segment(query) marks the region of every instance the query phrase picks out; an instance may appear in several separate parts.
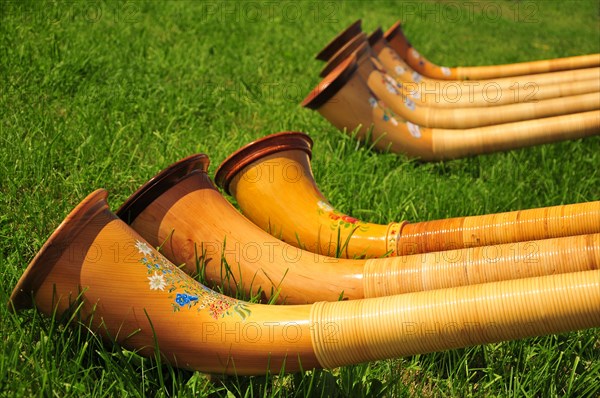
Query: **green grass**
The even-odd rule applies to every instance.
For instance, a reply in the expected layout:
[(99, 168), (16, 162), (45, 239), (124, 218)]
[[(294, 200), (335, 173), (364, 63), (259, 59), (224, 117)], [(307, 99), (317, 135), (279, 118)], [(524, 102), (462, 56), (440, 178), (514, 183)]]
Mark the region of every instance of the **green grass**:
[[(307, 131), (315, 141), (313, 167), (319, 188), (341, 212), (380, 224), (394, 219), (423, 220), (513, 210), (600, 199), (600, 141), (598, 137), (441, 163), (421, 164), (393, 154), (375, 153), (338, 131), (316, 113), (298, 107), (299, 102), (317, 82), (321, 64), (312, 57), (333, 35), (359, 17), (366, 31), (391, 25), (398, 17), (405, 21), (405, 32), (420, 51), (438, 64), (469, 65), (512, 62), (600, 52), (599, 11), (597, 1), (551, 2), (432, 2), (270, 3), (162, 2), (133, 0), (124, 2), (0, 2), (0, 252), (2, 284), (0, 302), (5, 302), (29, 261), (66, 214), (89, 193), (100, 186), (110, 190), (109, 204), (114, 210), (141, 184), (167, 165), (194, 152), (206, 152), (215, 165), (240, 146), (263, 135), (285, 130)], [(260, 377), (217, 377), (176, 369), (102, 343), (82, 325), (47, 318), (31, 310), (14, 315), (0, 305), (0, 396), (11, 396), (301, 396), (599, 396), (600, 330), (596, 329), (352, 366), (339, 369)]]

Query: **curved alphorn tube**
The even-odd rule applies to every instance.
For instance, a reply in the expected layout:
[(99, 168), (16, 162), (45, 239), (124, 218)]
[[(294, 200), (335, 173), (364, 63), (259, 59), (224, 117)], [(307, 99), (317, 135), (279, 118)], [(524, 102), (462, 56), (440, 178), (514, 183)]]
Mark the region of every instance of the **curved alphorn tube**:
[(408, 66), (385, 42), (382, 31), (379, 29), (374, 32), (368, 38), (362, 33), (348, 41), (331, 59), (323, 69), (319, 76), (324, 77), (336, 68), (342, 62), (355, 52), (359, 64), (363, 57), (375, 57), (383, 66), (388, 74), (393, 77), (399, 90), (417, 104), (423, 106), (449, 108), (472, 107), (486, 107), (534, 101), (553, 98), (564, 97), (595, 92), (597, 97), (600, 90), (600, 70), (595, 70), (578, 75), (576, 78), (586, 77), (590, 80), (571, 80), (560, 83), (540, 83), (535, 81), (536, 74), (529, 77), (498, 80), (486, 80), (465, 82), (433, 80), (424, 78)]
[[(385, 35), (380, 28), (375, 30), (369, 37), (369, 41), (378, 56), (381, 49), (380, 45), (384, 43), (389, 44), (388, 48), (396, 55), (396, 63), (400, 66), (403, 72), (399, 72), (403, 80), (419, 83), (429, 90), (434, 90), (431, 84), (452, 81), (456, 84), (464, 84), (463, 89), (473, 90), (473, 84), (460, 83), (464, 80), (475, 80), (482, 84), (491, 83), (502, 84), (507, 89), (515, 84), (524, 84), (531, 81), (537, 85), (590, 79), (598, 77), (597, 67), (600, 66), (600, 54), (596, 54), (565, 58), (569, 60), (584, 61), (579, 67), (553, 70), (542, 70), (534, 69), (529, 72), (516, 75), (490, 76), (484, 75), (467, 79), (456, 79), (446, 75), (452, 68), (439, 67), (427, 61), (423, 65), (413, 58), (409, 63), (403, 54), (413, 55), (413, 49), (407, 51), (406, 42), (400, 43), (405, 36), (395, 36), (389, 32), (395, 31), (393, 26)], [(335, 63), (342, 61), (340, 54), (350, 41), (354, 41), (363, 34), (359, 20), (352, 24), (327, 45), (320, 54), (326, 54), (328, 58), (318, 58), (328, 62), (326, 69), (331, 70), (335, 67)], [(429, 66), (437, 71), (434, 77), (421, 72)], [(565, 60), (560, 58), (556, 60)]]
[[(352, 131), (358, 128), (357, 138), (364, 140), (369, 132), (375, 147), (384, 150), (388, 150), (429, 161), (456, 158), (517, 148), (595, 135), (600, 132), (600, 111), (594, 111), (469, 129), (444, 129), (423, 127), (400, 118), (375, 96), (357, 72), (356, 56), (351, 56), (315, 87), (302, 103), (303, 106), (316, 110), (340, 130)], [(377, 82), (381, 82), (385, 80), (382, 76)]]
[(393, 49), (415, 70), (424, 75), (433, 78), (445, 80), (464, 80), (491, 79), (503, 77), (524, 75), (574, 69), (594, 67), (600, 65), (600, 53), (560, 58), (500, 65), (449, 67), (439, 66), (428, 60), (414, 48), (404, 34), (399, 20), (385, 33), (385, 38)]
[[(242, 290), (251, 297), (260, 294), (266, 299), (289, 304), (302, 304), (325, 300), (354, 299), (443, 288), (549, 274), (584, 271), (595, 268), (600, 261), (600, 234), (530, 242), (535, 252), (528, 246), (500, 245), (490, 249), (465, 249), (384, 259), (350, 260), (325, 257), (296, 248), (274, 238), (246, 219), (216, 190), (205, 171), (208, 163), (206, 156), (199, 154), (182, 160), (164, 170), (144, 185), (121, 206), (117, 214), (126, 221), (143, 237), (154, 246), (161, 246), (166, 257), (175, 264), (181, 264), (188, 274), (202, 273), (212, 284), (224, 286), (232, 290)], [(225, 260), (228, 265), (221, 265), (221, 259)]]
[(401, 91), (405, 88), (386, 73), (379, 64), (376, 68), (376, 60), (367, 56), (367, 47), (358, 48), (356, 55), (359, 74), (376, 96), (389, 106), (393, 111), (404, 119), (423, 127), (437, 128), (464, 129), (528, 120), (595, 110), (600, 109), (600, 92), (591, 93), (561, 98), (555, 98), (532, 102), (496, 106), (492, 109), (484, 108), (451, 108), (453, 109), (424, 106), (415, 102)]
[(116, 342), (145, 356), (160, 355), (164, 361), (178, 367), (206, 372), (244, 375), (289, 372), (320, 367), (335, 367), (369, 361), (547, 334), (564, 332), (600, 326), (600, 270), (572, 273), (349, 302), (321, 303), (298, 306), (272, 306), (248, 303), (221, 295), (198, 283), (167, 260), (107, 209), (105, 190), (92, 193), (72, 211), (44, 245), (25, 271), (12, 293), (9, 304), (16, 310), (34, 306), (49, 317), (78, 311), (78, 321), (107, 340)]
[[(368, 256), (373, 257), (404, 255), (473, 247), (515, 243), (515, 247), (522, 246), (534, 253), (538, 247), (530, 241), (578, 235), (600, 233), (600, 201), (466, 217), (462, 217), (411, 223), (406, 221), (394, 222), (384, 225), (363, 222), (335, 210), (318, 188), (314, 179), (310, 162), (312, 154), (312, 141), (308, 135), (298, 132), (283, 132), (264, 137), (241, 148), (224, 160), (215, 173), (216, 184), (233, 196), (245, 216), (262, 229), (290, 244), (323, 254), (331, 254), (330, 245), (339, 243), (345, 247), (338, 252), (346, 257)], [(497, 248), (486, 248), (490, 253)]]
[[(369, 36), (368, 42), (369, 52), (379, 60), (389, 75), (402, 85), (402, 92), (415, 102), (423, 106), (459, 108), (457, 107), (487, 107), (578, 95), (600, 91), (600, 71), (594, 69), (580, 72), (574, 80), (568, 80), (561, 83), (536, 81), (536, 77), (545, 75), (533, 75), (508, 79), (468, 81), (454, 81), (434, 80), (425, 78), (410, 68), (387, 44), (383, 38), (383, 32), (379, 28)], [(360, 42), (353, 42), (354, 51), (359, 50)], [(580, 78), (590, 78), (586, 80), (575, 80)]]
[[(331, 59), (322, 70), (319, 76), (324, 77), (329, 73), (362, 45), (366, 45), (372, 55), (378, 58), (391, 76), (404, 85), (415, 94), (446, 95), (451, 99), (455, 91), (459, 94), (463, 92), (484, 97), (487, 102), (493, 102), (493, 105), (501, 105), (502, 97), (517, 97), (523, 94), (527, 100), (550, 98), (558, 96), (573, 95), (598, 91), (590, 87), (586, 89), (577, 84), (571, 89), (571, 85), (577, 82), (600, 81), (600, 68), (596, 67), (571, 71), (563, 71), (484, 80), (462, 81), (453, 81), (433, 79), (423, 76), (411, 68), (386, 42), (381, 29), (377, 29), (367, 37), (363, 32), (350, 39)], [(490, 93), (500, 92), (506, 95), (495, 95), (491, 100), (485, 96)], [(480, 102), (476, 102), (477, 106), (491, 106)], [(460, 104), (462, 100), (456, 97), (453, 101)], [(560, 94), (565, 92), (560, 95), (549, 96), (551, 93)], [(538, 92), (542, 97), (537, 98)]]

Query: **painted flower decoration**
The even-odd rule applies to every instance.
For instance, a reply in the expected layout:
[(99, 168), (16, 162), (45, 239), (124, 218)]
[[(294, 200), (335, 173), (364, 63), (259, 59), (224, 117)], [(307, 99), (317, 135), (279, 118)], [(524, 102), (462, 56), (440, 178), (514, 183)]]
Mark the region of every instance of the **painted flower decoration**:
[(394, 86), (388, 82), (384, 80), (385, 88), (386, 86), (387, 91), (391, 93), (391, 94), (398, 95), (398, 92)]
[(145, 266), (149, 283), (149, 289), (155, 291), (156, 294), (164, 294), (169, 299), (174, 312), (178, 312), (183, 310), (205, 312), (214, 319), (222, 318), (226, 315), (236, 314), (242, 319), (246, 319), (252, 312), (248, 304), (238, 300), (224, 296), (195, 281), (168, 261), (157, 251), (144, 242), (138, 241), (135, 246), (142, 255), (138, 262)]
[(422, 76), (417, 72), (415, 70), (412, 75), (412, 80), (417, 83), (418, 83), (422, 80)]
[(177, 293), (175, 300), (178, 305), (183, 306), (191, 303), (197, 301), (198, 301), (198, 297), (184, 293)]
[(384, 77), (387, 82), (393, 86), (394, 86), (397, 88), (402, 88), (402, 84), (393, 78), (389, 75), (388, 74), (384, 74)]
[(155, 274), (149, 277), (148, 278), (151, 291), (152, 290), (159, 290), (163, 291), (166, 286), (166, 281), (164, 275), (157, 272)]
[[(318, 201), (317, 205), (321, 210), (329, 212), (334, 210), (332, 206), (329, 204), (323, 201)], [(370, 100), (372, 99), (371, 97)]]
[(421, 133), (420, 128), (418, 125), (414, 124), (409, 121), (406, 122), (410, 134), (414, 137), (416, 138), (420, 138), (421, 137)]
[(398, 121), (396, 120), (395, 115), (392, 111), (386, 108), (384, 108), (383, 113), (383, 117), (382, 117), (384, 121), (388, 122), (388, 121), (392, 123), (392, 124), (396, 126), (398, 125)]
[(414, 111), (415, 109), (415, 103), (407, 97), (405, 97), (404, 100), (405, 105), (409, 110)]
[(343, 221), (347, 222), (348, 223), (354, 224), (358, 222), (359, 221), (355, 218), (345, 215), (341, 217)]
[(406, 71), (406, 69), (399, 65), (397, 66), (396, 66), (394, 70), (397, 75), (401, 75), (405, 73)]
[(374, 97), (370, 97), (369, 99), (369, 103), (373, 109), (374, 108), (377, 106), (377, 101)]
[(147, 255), (151, 253), (152, 252), (152, 248), (147, 245), (146, 243), (139, 241), (137, 241), (136, 246), (139, 252), (145, 255)]

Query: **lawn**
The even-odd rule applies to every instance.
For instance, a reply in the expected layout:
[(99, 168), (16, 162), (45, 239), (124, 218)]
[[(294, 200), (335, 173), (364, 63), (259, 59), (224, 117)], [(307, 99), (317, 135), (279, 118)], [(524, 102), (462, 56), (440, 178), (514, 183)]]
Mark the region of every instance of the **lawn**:
[[(89, 193), (100, 187), (108, 189), (111, 208), (116, 210), (123, 201), (160, 169), (190, 154), (202, 152), (211, 156), (211, 177), (217, 165), (238, 147), (264, 135), (289, 130), (308, 132), (315, 142), (312, 164), (318, 186), (339, 211), (377, 224), (402, 219), (417, 221), (600, 200), (600, 137), (438, 163), (419, 163), (404, 156), (375, 152), (334, 128), (315, 112), (300, 108), (299, 103), (317, 82), (322, 64), (313, 57), (339, 30), (361, 17), (365, 32), (403, 19), (405, 32), (416, 48), (434, 62), (446, 65), (476, 65), (515, 62), (600, 52), (600, 21), (597, 1), (545, 2), (516, 1), (398, 2), (198, 2), (194, 1), (48, 2), (3, 0), (0, 4), (0, 250), (2, 287), (0, 301), (5, 303), (25, 267), (66, 214)], [(209, 376), (166, 366), (117, 347), (105, 346), (82, 326), (68, 327), (29, 310), (15, 315), (0, 305), (0, 396), (290, 396), (554, 396), (591, 397), (600, 395), (600, 329), (568, 333), (299, 374), (258, 377)]]

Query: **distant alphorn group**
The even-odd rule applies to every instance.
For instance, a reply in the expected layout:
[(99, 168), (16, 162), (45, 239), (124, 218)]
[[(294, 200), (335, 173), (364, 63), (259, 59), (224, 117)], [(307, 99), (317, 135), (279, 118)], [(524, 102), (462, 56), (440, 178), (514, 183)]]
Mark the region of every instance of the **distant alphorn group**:
[[(88, 196), (67, 216), (30, 263), (11, 295), (9, 305), (16, 310), (34, 306), (49, 316), (78, 313), (77, 320), (109, 341), (119, 343), (145, 356), (159, 355), (174, 366), (214, 373), (247, 375), (338, 366), (600, 326), (600, 201), (478, 216), (419, 222), (394, 221), (383, 225), (364, 222), (335, 210), (318, 188), (311, 171), (312, 141), (304, 132), (281, 132), (243, 146), (220, 165), (215, 176), (217, 184), (236, 199), (247, 220), (218, 192), (207, 173), (209, 161), (205, 154), (192, 155), (173, 164), (145, 183), (114, 214), (108, 207), (106, 190), (98, 190)], [(329, 60), (324, 81), (305, 101), (339, 127), (352, 129), (360, 125), (363, 136), (371, 128), (380, 148), (391, 148), (428, 160), (449, 158), (598, 133), (599, 54), (503, 66), (447, 68), (436, 66), (418, 54), (405, 39), (398, 23), (384, 35), (380, 29), (367, 38), (357, 21), (332, 41), (317, 57)], [(454, 102), (428, 98), (433, 89), (484, 90), (487, 83), (507, 90), (514, 81), (505, 78), (519, 74), (519, 84), (534, 82), (533, 97), (501, 99), (499, 104), (459, 99)], [(194, 279), (200, 275), (212, 286), (256, 297), (259, 305), (219, 294)], [(491, 79), (456, 83), (447, 79)]]
[(302, 102), (303, 106), (316, 110), (335, 126), (364, 140), (369, 137), (377, 148), (405, 154), (428, 161), (462, 157), (596, 135), (600, 132), (600, 54), (596, 54), (505, 65), (449, 68), (433, 64), (412, 47), (397, 23), (385, 33), (379, 28), (368, 36), (362, 32), (360, 20), (352, 24), (335, 38), (317, 55), (318, 59), (328, 61), (321, 74), (324, 78)]

